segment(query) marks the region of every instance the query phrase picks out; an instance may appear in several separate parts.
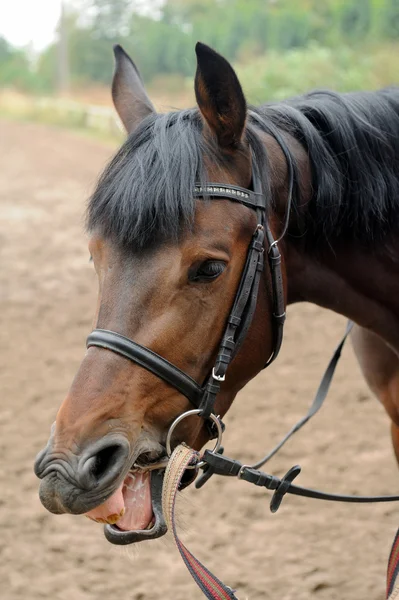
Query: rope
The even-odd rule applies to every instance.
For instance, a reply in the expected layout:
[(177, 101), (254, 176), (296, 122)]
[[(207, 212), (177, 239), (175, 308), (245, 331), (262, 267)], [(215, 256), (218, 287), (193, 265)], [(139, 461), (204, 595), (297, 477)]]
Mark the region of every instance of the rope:
[(398, 575), (399, 571), (399, 529), (393, 542), (388, 563), (387, 574), (387, 600), (395, 600), (399, 599), (399, 579)]
[(399, 583), (398, 581), (395, 585), (395, 586), (392, 591), (392, 592), (388, 598), (388, 600), (398, 600), (399, 598)]
[[(173, 533), (174, 539), (183, 560), (189, 572), (205, 596), (209, 600), (238, 600), (232, 589), (224, 584), (199, 561), (193, 555), (180, 540), (177, 534), (175, 518), (175, 509), (177, 493), (184, 473), (187, 468), (196, 464), (200, 461), (199, 453), (182, 443), (176, 447), (169, 460), (165, 473), (162, 494), (162, 509), (167, 526)], [(399, 600), (399, 531), (398, 529), (390, 554), (387, 572), (387, 600)]]
[(163, 514), (168, 528), (172, 531), (176, 544), (186, 566), (197, 584), (207, 599), (212, 600), (238, 600), (232, 589), (226, 586), (199, 561), (193, 555), (180, 540), (177, 534), (175, 519), (175, 508), (177, 492), (179, 489), (182, 477), (187, 467), (194, 465), (199, 461), (199, 453), (188, 447), (183, 444), (177, 446), (170, 458), (165, 472), (162, 496), (162, 504)]

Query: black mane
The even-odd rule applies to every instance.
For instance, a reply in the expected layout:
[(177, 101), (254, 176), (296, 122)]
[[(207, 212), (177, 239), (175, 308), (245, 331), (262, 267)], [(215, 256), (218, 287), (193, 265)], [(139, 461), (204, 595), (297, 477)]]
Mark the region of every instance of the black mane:
[(325, 91), (317, 91), (277, 104), (265, 105), (256, 111), (267, 130), (271, 123), (280, 130), (291, 133), (307, 150), (312, 166), (312, 176), (313, 198), (307, 207), (305, 216), (306, 234), (311, 240), (342, 238), (368, 243), (382, 238), (399, 225), (399, 88), (391, 88), (373, 92), (361, 92), (342, 94)]
[(193, 219), (195, 203), (192, 197), (192, 190), (199, 173), (203, 172), (203, 155), (210, 152), (201, 133), (201, 121), (198, 111), (187, 110), (167, 114), (154, 114), (146, 118), (132, 136), (128, 138), (102, 174), (88, 207), (87, 224), (89, 230), (98, 229), (104, 237), (114, 239), (119, 245), (138, 250), (150, 248), (162, 241), (176, 241), (182, 228)]
[[(313, 196), (306, 208), (302, 227), (310, 241), (342, 238), (369, 243), (381, 238), (398, 225), (399, 209), (399, 87), (375, 92), (340, 94), (325, 91), (315, 92), (277, 104), (269, 104), (251, 110), (245, 133), (261, 169), (265, 192), (270, 197), (267, 156), (256, 132), (260, 129), (281, 137), (281, 132), (288, 132), (304, 146), (312, 164)], [(192, 222), (195, 208), (192, 192), (195, 181), (206, 181), (203, 160), (204, 154), (214, 162), (223, 163), (222, 158), (216, 147), (206, 142), (202, 134), (202, 121), (197, 108), (161, 115), (150, 115), (124, 144), (103, 173), (88, 206), (87, 223), (89, 230), (98, 229), (103, 236), (111, 238), (120, 245), (137, 250), (149, 249), (164, 241), (177, 241), (182, 230)]]

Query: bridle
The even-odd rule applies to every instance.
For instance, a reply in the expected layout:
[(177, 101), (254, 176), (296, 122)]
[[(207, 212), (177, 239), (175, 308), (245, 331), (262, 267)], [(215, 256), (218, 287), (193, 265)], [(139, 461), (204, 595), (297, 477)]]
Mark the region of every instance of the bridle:
[(257, 163), (252, 152), (252, 190), (237, 186), (216, 183), (196, 184), (193, 191), (194, 199), (226, 199), (240, 203), (256, 211), (257, 224), (251, 240), (242, 274), (213, 368), (202, 386), (180, 369), (155, 352), (116, 332), (96, 328), (87, 338), (87, 347), (96, 346), (110, 350), (127, 358), (151, 372), (179, 391), (190, 401), (194, 408), (178, 416), (170, 426), (167, 437), (168, 454), (171, 455), (171, 436), (178, 423), (190, 414), (197, 414), (205, 419), (209, 428), (210, 437), (218, 437), (213, 451), (206, 450), (196, 468), (203, 467), (203, 472), (197, 480), (196, 487), (201, 487), (212, 475), (237, 476), (242, 480), (274, 490), (271, 507), (274, 513), (280, 504), (285, 494), (290, 493), (315, 498), (348, 502), (378, 502), (399, 501), (399, 496), (347, 496), (325, 493), (292, 485), (292, 481), (300, 472), (300, 467), (292, 467), (281, 480), (258, 470), (270, 460), (283, 445), (319, 411), (326, 397), (345, 342), (354, 324), (350, 321), (344, 336), (336, 349), (324, 374), (313, 401), (306, 415), (298, 421), (275, 447), (254, 465), (246, 465), (224, 456), (221, 441), (224, 426), (214, 411), (215, 402), (229, 365), (241, 346), (251, 324), (255, 311), (261, 275), (264, 268), (264, 241), (268, 246), (267, 253), (272, 285), (272, 299), (273, 351), (263, 367), (268, 367), (277, 357), (282, 343), (285, 318), (285, 303), (280, 254), (278, 244), (287, 232), (293, 198), (297, 192), (293, 162), (285, 141), (277, 131), (270, 129), (269, 134), (276, 139), (286, 159), (288, 176), (288, 193), (286, 213), (279, 239), (274, 239), (266, 218), (267, 208), (265, 195), (263, 191)]
[[(175, 493), (182, 485), (184, 469), (202, 467), (203, 471), (197, 479), (196, 488), (201, 487), (213, 475), (232, 476), (274, 492), (269, 506), (272, 512), (277, 512), (286, 493), (324, 500), (362, 503), (399, 501), (399, 496), (360, 496), (333, 494), (294, 485), (293, 482), (302, 469), (298, 466), (292, 467), (281, 479), (259, 470), (321, 407), (327, 395), (343, 347), (354, 323), (349, 322), (345, 335), (338, 346), (324, 374), (312, 404), (304, 417), (300, 419), (273, 449), (254, 465), (247, 465), (223, 455), (221, 442), (224, 425), (214, 411), (216, 399), (230, 363), (240, 348), (247, 334), (255, 312), (261, 276), (264, 269), (265, 241), (272, 285), (272, 315), (273, 349), (263, 368), (268, 367), (277, 357), (282, 343), (285, 318), (285, 302), (280, 253), (278, 244), (287, 231), (294, 191), (294, 168), (290, 154), (283, 140), (277, 132), (271, 131), (286, 158), (289, 184), (286, 216), (279, 239), (274, 239), (267, 220), (266, 196), (263, 192), (257, 164), (252, 153), (252, 190), (237, 186), (215, 183), (196, 184), (192, 196), (199, 199), (223, 199), (238, 202), (256, 211), (257, 224), (248, 248), (247, 256), (233, 304), (225, 328), (213, 368), (202, 387), (191, 377), (160, 355), (117, 332), (97, 328), (88, 336), (87, 347), (96, 346), (110, 350), (129, 359), (157, 376), (176, 389), (188, 399), (194, 408), (179, 415), (170, 426), (166, 440), (167, 455), (171, 456), (166, 473), (183, 446), (178, 446), (172, 455), (171, 440), (174, 429), (185, 418), (195, 413), (204, 418), (208, 426), (210, 437), (217, 437), (216, 445), (212, 451), (206, 450), (202, 457), (191, 449), (184, 447), (192, 454), (193, 460), (186, 460), (175, 483)], [(211, 599), (236, 600), (235, 594), (199, 562), (183, 545), (177, 535), (174, 514), (175, 502), (168, 497), (167, 506), (172, 507), (169, 521), (181, 555), (191, 574), (207, 598)], [(166, 528), (159, 506), (159, 485), (152, 486), (154, 514), (158, 515), (151, 538), (165, 534)], [(120, 536), (115, 539), (106, 527), (105, 533), (108, 540), (120, 544), (146, 539), (146, 535), (130, 535), (122, 540)], [(167, 494), (168, 485), (164, 485), (162, 495)]]
[[(194, 199), (225, 199), (237, 202), (250, 208), (256, 212), (257, 224), (251, 240), (242, 274), (213, 368), (202, 387), (191, 377), (160, 355), (117, 332), (103, 329), (96, 329), (87, 337), (87, 347), (96, 346), (110, 350), (127, 358), (156, 375), (183, 394), (197, 410), (197, 414), (207, 420), (212, 438), (217, 435), (214, 411), (215, 402), (229, 365), (243, 343), (254, 316), (258, 295), (260, 279), (264, 268), (264, 249), (265, 238), (268, 246), (267, 254), (271, 277), (273, 310), (272, 314), (273, 332), (273, 350), (264, 367), (268, 367), (277, 357), (282, 344), (285, 315), (285, 302), (280, 253), (277, 245), (282, 236), (275, 241), (266, 218), (266, 198), (263, 192), (257, 164), (252, 154), (252, 190), (237, 186), (217, 183), (196, 184), (193, 191)], [(293, 172), (292, 167), (289, 176), (290, 184), (287, 217), (293, 193)], [(282, 230), (284, 235), (288, 222), (288, 217)]]

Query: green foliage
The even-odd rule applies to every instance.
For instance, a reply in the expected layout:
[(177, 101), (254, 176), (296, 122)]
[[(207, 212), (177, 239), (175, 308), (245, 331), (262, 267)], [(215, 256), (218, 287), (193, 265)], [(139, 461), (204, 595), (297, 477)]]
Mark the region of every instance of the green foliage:
[(124, 30), (126, 22), (131, 11), (131, 0), (86, 0), (87, 10), (91, 11), (93, 16), (90, 28), (92, 32), (95, 32), (97, 39), (110, 40), (116, 39), (120, 33)]
[[(373, 86), (380, 79), (368, 69), (374, 61), (375, 48), (386, 48), (389, 43), (399, 41), (399, 0), (164, 0), (82, 0), (77, 4), (70, 0), (66, 26), (68, 40), (70, 79), (74, 86), (96, 83), (110, 84), (113, 68), (112, 43), (119, 42), (131, 53), (147, 83), (162, 76), (192, 77), (195, 69), (194, 45), (197, 39), (207, 43), (238, 65), (247, 86), (255, 96), (266, 88), (270, 97), (279, 97), (317, 86), (326, 86), (342, 89)], [(24, 51), (12, 48), (0, 37), (0, 85), (13, 85), (24, 90), (49, 91), (55, 89), (58, 56), (56, 43), (46, 49), (33, 67)], [(73, 6), (79, 6), (79, 12), (74, 11)], [(387, 56), (390, 65), (394, 57)], [(398, 78), (393, 71), (393, 82)]]
[(80, 25), (82, 19), (76, 21), (70, 32), (71, 71), (74, 78), (106, 83), (110, 81), (112, 70), (111, 65), (110, 42), (119, 41), (130, 51), (147, 81), (160, 74), (192, 75), (195, 68), (195, 56), (193, 50), (196, 41), (200, 40), (212, 46), (232, 61), (249, 62), (261, 54), (284, 52), (297, 48), (305, 48), (313, 43), (336, 50), (341, 45), (354, 46), (399, 39), (399, 0), (294, 0), (202, 0), (166, 0), (160, 5), (159, 0), (146, 1), (153, 8), (144, 15), (140, 9), (140, 3), (126, 0), (86, 0), (88, 16), (91, 10), (92, 17), (87, 19), (84, 26)]
[(398, 80), (397, 71), (397, 60), (398, 46), (387, 45), (372, 49), (367, 52), (362, 49), (354, 49), (347, 46), (341, 46), (335, 49), (321, 46), (313, 42), (307, 49), (292, 49), (283, 54), (274, 51), (252, 60), (250, 65), (237, 65), (237, 72), (249, 102), (256, 104), (268, 101), (280, 100), (316, 89), (329, 89), (343, 92), (358, 90), (377, 89), (393, 83)]
[(382, 33), (390, 39), (393, 40), (398, 40), (399, 24), (399, 0), (390, 0), (384, 8), (384, 17), (382, 24)]
[(56, 85), (57, 54), (57, 49), (54, 43), (45, 50), (40, 55), (37, 63), (35, 75), (36, 75), (37, 87), (40, 91), (48, 91), (54, 89)]
[(31, 89), (35, 86), (34, 78), (26, 53), (22, 50), (18, 50), (11, 47), (5, 39), (0, 36), (0, 86), (9, 86), (14, 85), (24, 91)]

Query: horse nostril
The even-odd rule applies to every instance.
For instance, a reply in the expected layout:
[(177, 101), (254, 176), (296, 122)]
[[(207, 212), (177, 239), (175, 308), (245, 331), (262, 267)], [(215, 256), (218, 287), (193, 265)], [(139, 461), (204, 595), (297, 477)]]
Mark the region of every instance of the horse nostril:
[(112, 443), (101, 448), (95, 453), (90, 455), (85, 461), (79, 470), (78, 477), (82, 486), (89, 489), (99, 486), (104, 487), (108, 482), (112, 481), (123, 471), (129, 452), (129, 446), (127, 442), (121, 443)]
[(101, 478), (117, 461), (121, 453), (121, 447), (118, 445), (112, 445), (98, 452), (98, 454), (94, 457), (95, 459), (91, 469), (93, 475), (97, 480)]

